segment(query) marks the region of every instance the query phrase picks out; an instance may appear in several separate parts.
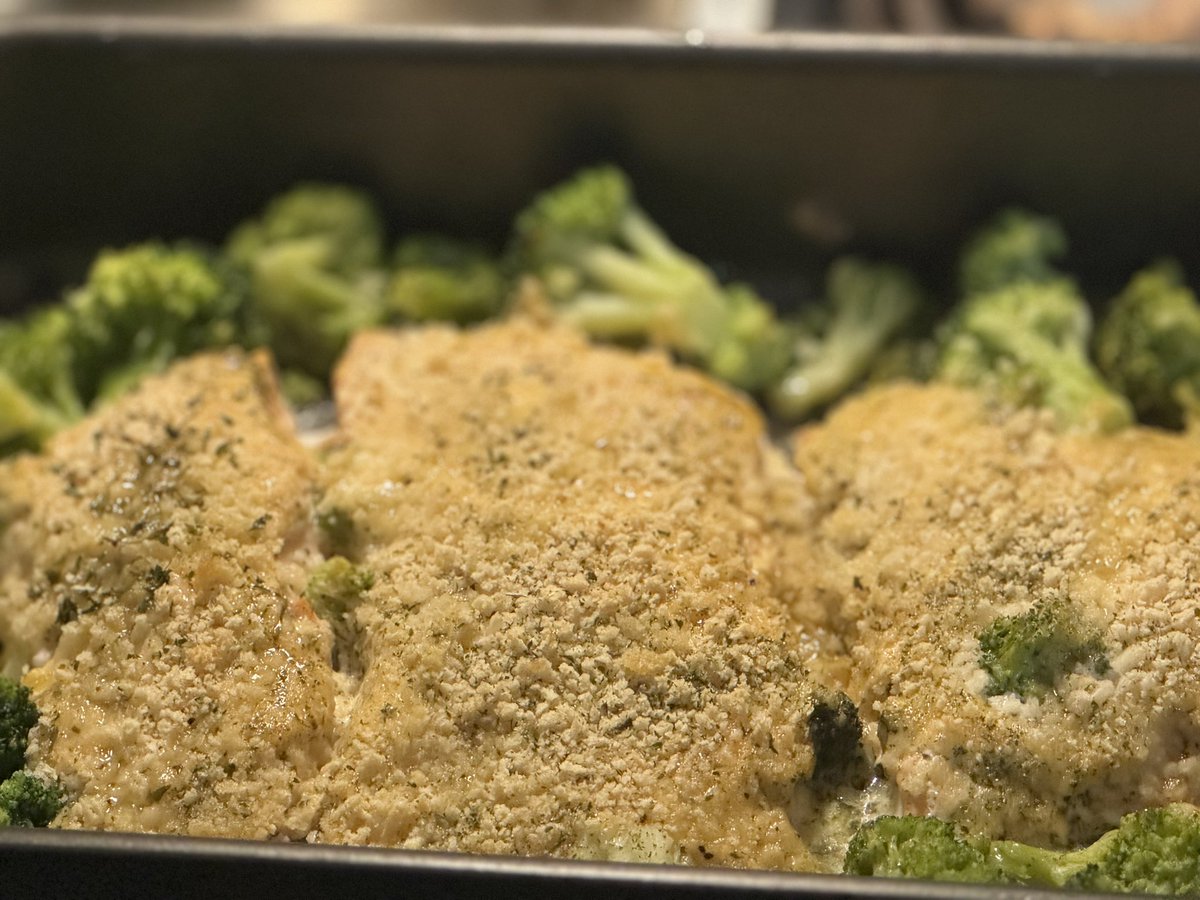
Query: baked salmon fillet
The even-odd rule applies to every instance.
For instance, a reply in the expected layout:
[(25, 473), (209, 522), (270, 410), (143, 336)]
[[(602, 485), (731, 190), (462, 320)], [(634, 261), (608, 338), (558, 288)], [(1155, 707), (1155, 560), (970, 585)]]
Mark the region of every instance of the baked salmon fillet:
[(789, 823), (785, 810), (794, 783), (813, 767), (805, 723), (814, 699), (783, 609), (759, 560), (771, 558), (761, 515), (765, 436), (758, 412), (744, 398), (659, 356), (594, 347), (573, 333), (520, 320), (464, 332), (438, 327), (357, 336), (335, 375), (341, 433), (323, 465), (323, 515), (346, 525), (354, 561), (371, 572), (374, 581), (354, 612), (362, 674), (334, 755), (318, 836), (321, 841), (495, 853), (545, 854), (805, 869), (817, 865)]
[(232, 351), (190, 358), (55, 438), (42, 455), (17, 458), (0, 469), (4, 537), (0, 557), (0, 633), (5, 671), (17, 673), (33, 662), (24, 678), (42, 715), (28, 750), (29, 766), (61, 780), (68, 802), (53, 824), (62, 827), (244, 837), (303, 836), (310, 830), (318, 801), (313, 781), (330, 756), (333, 720), (333, 681), (327, 636), (300, 594), (312, 549), (313, 464), (296, 440), (266, 356)]
[[(980, 395), (948, 386), (897, 385), (872, 390), (839, 406), (825, 423), (804, 430), (796, 437), (796, 459), (811, 491), (813, 523), (806, 552), (795, 561), (811, 573), (804, 591), (808, 606), (825, 608), (842, 645), (851, 647), (850, 665), (835, 664), (878, 736), (881, 766), (897, 785), (903, 811), (957, 820), (977, 832), (1046, 845), (1070, 845), (1092, 840), (1127, 812), (1177, 801), (1200, 803), (1200, 446), (1195, 437), (1137, 428), (1103, 438), (1058, 434), (1044, 414), (994, 410)], [(1040, 638), (997, 664), (995, 636), (1028, 616)], [(995, 679), (1011, 662), (1043, 681), (1027, 691)]]

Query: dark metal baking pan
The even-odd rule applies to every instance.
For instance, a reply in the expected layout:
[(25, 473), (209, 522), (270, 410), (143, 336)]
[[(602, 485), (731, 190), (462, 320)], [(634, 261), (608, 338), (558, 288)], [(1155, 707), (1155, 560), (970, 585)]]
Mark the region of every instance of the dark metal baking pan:
[(0, 310), (42, 294), (59, 281), (77, 278), (95, 248), (154, 235), (217, 237), (266, 197), (301, 178), (331, 178), (359, 183), (382, 197), (396, 226), (434, 226), (501, 239), (514, 212), (535, 192), (585, 162), (612, 158), (630, 170), (642, 201), (683, 246), (705, 258), (725, 260), (734, 274), (789, 275), (824, 241), (895, 254), (936, 280), (965, 230), (1002, 203), (1026, 203), (1060, 215), (1073, 239), (1072, 265), (1103, 292), (1152, 256), (1174, 252), (1187, 265), (1200, 263), (1194, 216), (1200, 200), (1200, 56), (1186, 48), (1099, 47), (982, 39), (775, 35), (733, 42), (688, 43), (685, 36), (571, 31), (394, 30), (308, 32), (70, 19), (0, 25)]
[[(365, 900), (376, 898), (435, 897), (444, 900), (477, 900), (488, 897), (528, 900), (736, 900), (758, 898), (875, 898), (879, 900), (1005, 900), (1062, 898), (1062, 892), (847, 877), (504, 857), (482, 857), (443, 853), (149, 836), (0, 829), (0, 883), (4, 897), (158, 897), (187, 900), (333, 896)], [(1086, 900), (1089, 895), (1069, 895)]]
[[(217, 238), (266, 197), (300, 179), (327, 178), (359, 183), (382, 198), (395, 225), (443, 228), (501, 240), (512, 215), (533, 192), (587, 162), (611, 158), (630, 170), (643, 202), (685, 248), (782, 287), (803, 278), (806, 263), (844, 245), (891, 254), (915, 264), (935, 286), (965, 229), (1002, 203), (1025, 203), (1061, 216), (1074, 240), (1072, 263), (1095, 291), (1105, 291), (1146, 260), (1170, 253), (1194, 269), (1200, 260), (1196, 229), (1200, 198), (1200, 56), (1187, 49), (1106, 48), (983, 40), (776, 36), (734, 42), (631, 33), (373, 29), (307, 32), (113, 20), (0, 22), (0, 311), (13, 312), (79, 276), (96, 248), (154, 236)], [(0, 831), (0, 891), (6, 896), (257, 897), (267, 895), (638, 898), (809, 896), (1013, 898), (1038, 892), (810, 876), (469, 857), (441, 854), (10, 829)]]

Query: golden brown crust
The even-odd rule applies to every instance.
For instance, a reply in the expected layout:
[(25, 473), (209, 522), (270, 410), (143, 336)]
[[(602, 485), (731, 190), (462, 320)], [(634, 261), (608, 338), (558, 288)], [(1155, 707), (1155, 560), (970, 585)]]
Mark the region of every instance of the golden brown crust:
[(6, 623), (5, 652), (10, 669), (38, 657), (25, 678), (43, 715), (30, 744), (29, 763), (62, 779), (71, 800), (55, 824), (71, 827), (254, 837), (305, 835), (316, 807), (311, 783), (328, 757), (331, 740), (333, 690), (325, 636), (297, 591), (307, 564), (314, 468), (296, 441), (277, 393), (268, 357), (231, 351), (192, 358), (54, 439), (44, 456), (16, 460), (9, 494), (27, 512), (6, 531), (0, 574), (0, 608), (24, 611)]
[(326, 506), (351, 512), (361, 541), (360, 561), (376, 574), (375, 585), (358, 611), (365, 673), (331, 770), (328, 811), (321, 817), (320, 840), (489, 852), (580, 855), (647, 828), (693, 863), (811, 868), (816, 865), (789, 826), (784, 810), (791, 784), (812, 766), (803, 724), (812, 699), (796, 643), (759, 561), (771, 555), (759, 508), (763, 486), (763, 424), (752, 405), (703, 376), (677, 368), (661, 357), (592, 347), (570, 332), (516, 322), (463, 333), (443, 328), (360, 335), (337, 371), (336, 387), (343, 433), (325, 468)]
[[(1200, 801), (1200, 611), (1200, 446), (1193, 437), (1136, 429), (1108, 437), (1061, 436), (1038, 413), (992, 411), (977, 394), (945, 386), (898, 385), (873, 390), (840, 406), (825, 424), (804, 430), (796, 437), (796, 459), (812, 492), (817, 517), (805, 558), (811, 572), (804, 602), (824, 609), (852, 653), (847, 686), (880, 731), (884, 766), (899, 785), (908, 810), (954, 818), (986, 833), (1040, 843), (1061, 844), (1089, 840), (1127, 811), (1177, 800)], [(978, 664), (978, 633), (997, 617), (1022, 612), (1038, 601), (1067, 600), (1103, 633), (1112, 667), (1105, 675), (1077, 669), (1040, 700), (986, 695), (987, 677)]]

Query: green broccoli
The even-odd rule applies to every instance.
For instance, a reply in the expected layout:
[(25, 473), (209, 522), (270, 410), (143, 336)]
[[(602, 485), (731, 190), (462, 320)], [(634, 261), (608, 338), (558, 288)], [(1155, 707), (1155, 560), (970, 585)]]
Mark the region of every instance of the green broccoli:
[(335, 556), (317, 566), (311, 573), (307, 583), (306, 596), (316, 612), (323, 618), (335, 622), (354, 609), (364, 594), (374, 585), (374, 575), (370, 570), (355, 565), (343, 557)]
[(777, 319), (772, 306), (760, 297), (754, 289), (744, 284), (730, 284), (724, 290), (729, 310), (725, 335), (719, 340), (709, 359), (708, 371), (716, 377), (746, 390), (760, 390), (776, 382), (792, 360), (791, 331)]
[(63, 304), (36, 312), (23, 321), (0, 324), (0, 452), (37, 447), (51, 434), (80, 417), (93, 401), (118, 395), (146, 374), (161, 370), (174, 359), (207, 347), (237, 342), (243, 337), (239, 322), (243, 299), (234, 282), (202, 251), (188, 247), (149, 243), (102, 253), (95, 260), (83, 285), (67, 293)]
[(1087, 305), (1070, 281), (1060, 279), (1046, 282), (1023, 281), (986, 293), (974, 294), (963, 301), (942, 329), (938, 377), (952, 383), (991, 390), (1011, 404), (1042, 406), (1052, 411), (1061, 427), (1109, 433), (1131, 424), (1133, 416), (1128, 401), (1107, 386), (1088, 358), (1087, 347), (1092, 320)]
[(410, 235), (400, 242), (393, 257), (394, 272), (385, 292), (385, 305), (389, 314), (413, 321), (441, 320), (467, 323), (485, 319), (500, 311), (509, 289), (498, 262), (482, 246), (439, 235)]
[(759, 351), (783, 341), (771, 334), (781, 328), (769, 307), (747, 289), (724, 289), (706, 265), (679, 249), (637, 205), (627, 177), (613, 166), (601, 166), (580, 171), (571, 179), (542, 193), (517, 217), (511, 256), (516, 270), (537, 275), (563, 319), (595, 337), (628, 341), (644, 341), (665, 347), (742, 388), (755, 391), (775, 381), (786, 362), (786, 354), (773, 351), (767, 359)]
[(242, 224), (230, 236), (225, 247), (228, 258), (249, 277), (252, 314), (264, 331), (268, 342), (283, 368), (295, 368), (321, 379), (327, 378), (331, 367), (353, 333), (382, 322), (383, 256), (383, 229), (378, 211), (366, 194), (339, 185), (303, 184), (269, 202), (258, 218)]
[(938, 345), (932, 338), (910, 337), (892, 341), (875, 356), (866, 378), (868, 384), (880, 384), (903, 379), (922, 383), (927, 382), (933, 377), (937, 369), (939, 353)]
[(46, 308), (33, 313), (23, 320), (0, 323), (0, 456), (21, 449), (37, 449), (49, 436), (82, 416), (85, 407), (75, 384), (70, 338), (71, 325), (68, 315), (61, 308)]
[(837, 399), (866, 376), (876, 355), (915, 315), (921, 304), (921, 292), (909, 274), (896, 266), (868, 262), (854, 257), (845, 257), (836, 261), (830, 269), (827, 281), (828, 310), (823, 326), (816, 332), (802, 328), (795, 345), (795, 362), (768, 394), (771, 409), (781, 418), (794, 421), (807, 417)]
[(29, 733), (38, 720), (38, 712), (33, 702), (28, 688), (13, 680), (0, 676), (0, 780), (7, 778), (24, 765)]
[(1174, 804), (1163, 808), (1145, 810), (1124, 816), (1118, 826), (1087, 847), (1071, 851), (1055, 851), (1012, 842), (960, 836), (951, 824), (917, 816), (883, 817), (861, 828), (852, 841), (843, 867), (848, 874), (928, 878), (952, 881), (1003, 883), (1114, 892), (1184, 895), (1200, 892), (1200, 810), (1188, 804)]
[[(1142, 810), (1123, 817), (1118, 828), (1107, 833), (1089, 847), (1065, 855), (1061, 858), (1054, 883), (1084, 890), (1177, 895), (1200, 895), (1200, 810), (1188, 804), (1178, 803), (1163, 808)], [(1014, 866), (1013, 851), (1001, 851), (1006, 866)]]
[(1115, 299), (1097, 330), (1094, 346), (1098, 366), (1110, 383), (1129, 398), (1140, 419), (1152, 424), (1175, 428), (1198, 421), (1200, 410), (1200, 306), (1194, 293), (1184, 286), (1181, 269), (1173, 262), (1163, 261), (1136, 274), (1122, 293)]
[(238, 323), (244, 296), (204, 251), (186, 246), (173, 247), (151, 242), (116, 251), (105, 251), (96, 258), (83, 285), (67, 294), (65, 303), (69, 320), (71, 353), (75, 382), (85, 402), (118, 396), (144, 376), (163, 370), (171, 361), (202, 349), (238, 342), (242, 337)]
[(0, 783), (0, 827), (14, 826), (19, 827), (47, 827), (61, 809), (64, 801), (62, 791), (56, 784), (42, 780), (24, 771), (19, 771)]
[(1099, 631), (1086, 623), (1071, 603), (1064, 601), (1046, 601), (1036, 604), (1024, 614), (998, 618), (979, 634), (979, 665), (990, 677), (986, 691), (990, 695), (1012, 692), (1022, 697), (1038, 696), (1053, 688), (1059, 679), (1081, 664), (1100, 674), (1106, 672), (1109, 666), (1103, 641)]
[(843, 870), (846, 875), (916, 878), (966, 883), (1003, 883), (1009, 880), (1003, 869), (987, 852), (986, 843), (972, 842), (961, 838), (952, 824), (935, 819), (915, 816), (882, 816), (861, 827), (851, 839), (844, 861)]
[(1041, 283), (1053, 280), (1060, 276), (1053, 266), (1053, 261), (1063, 256), (1068, 248), (1066, 234), (1056, 220), (1019, 209), (1010, 209), (1001, 212), (981, 229), (965, 246), (960, 262), (960, 286), (965, 296), (990, 292), (1021, 282)]
[(1182, 803), (1125, 815), (1118, 825), (1087, 847), (1071, 851), (1055, 851), (1012, 842), (960, 835), (951, 824), (917, 816), (882, 817), (862, 827), (852, 840), (843, 865), (846, 874), (924, 878), (947, 881), (1021, 884), (1032, 887), (1063, 887), (1082, 890), (1173, 895), (1200, 894), (1200, 809)]

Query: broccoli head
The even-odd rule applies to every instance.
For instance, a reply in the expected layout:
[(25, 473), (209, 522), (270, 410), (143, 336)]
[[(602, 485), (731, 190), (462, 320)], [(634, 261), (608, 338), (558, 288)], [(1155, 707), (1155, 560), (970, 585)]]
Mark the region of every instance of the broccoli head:
[(1101, 675), (1109, 667), (1101, 634), (1085, 622), (1073, 605), (1065, 601), (1048, 601), (1039, 603), (1023, 614), (996, 619), (979, 636), (979, 665), (990, 675), (987, 694), (1014, 693), (1022, 697), (1038, 696), (1053, 688), (1060, 678), (1082, 664)]
[(306, 596), (316, 612), (323, 618), (333, 621), (339, 620), (356, 606), (363, 596), (374, 584), (374, 575), (370, 570), (355, 565), (343, 557), (335, 556), (316, 567), (311, 573), (307, 583)]
[(238, 324), (244, 297), (207, 254), (192, 247), (146, 243), (118, 251), (105, 251), (96, 258), (83, 285), (67, 294), (66, 306), (70, 321), (70, 337), (76, 383), (85, 402), (117, 396), (145, 375), (160, 371), (175, 359), (205, 348), (238, 342), (242, 338)]
[(728, 313), (726, 331), (713, 350), (708, 365), (709, 372), (718, 378), (743, 389), (755, 391), (765, 388), (778, 380), (792, 359), (791, 332), (777, 319), (773, 307), (763, 299), (749, 285), (733, 284), (725, 288)]
[(500, 310), (507, 295), (507, 284), (498, 262), (481, 246), (434, 234), (411, 235), (400, 242), (393, 257), (394, 271), (386, 289), (385, 304), (389, 314), (413, 321), (441, 320), (467, 323), (488, 318)]
[(47, 827), (61, 809), (64, 801), (61, 789), (55, 784), (38, 778), (25, 771), (19, 771), (0, 783), (0, 827)]
[(1116, 827), (1082, 850), (1058, 851), (1012, 842), (960, 835), (950, 823), (916, 816), (882, 817), (862, 827), (850, 843), (843, 869), (848, 874), (922, 878), (946, 881), (1018, 884), (1028, 886), (1143, 894), (1190, 895), (1200, 894), (1200, 809), (1181, 803), (1127, 814)]
[(1040, 283), (1053, 280), (1060, 275), (1054, 268), (1054, 261), (1065, 255), (1067, 248), (1066, 234), (1056, 220), (1019, 209), (1009, 209), (1002, 212), (980, 229), (964, 248), (960, 262), (960, 286), (965, 295), (986, 293), (1023, 282)]
[(1091, 324), (1089, 308), (1070, 281), (1061, 279), (1042, 283), (1024, 281), (991, 292), (972, 295), (962, 302), (942, 330), (938, 377), (956, 384), (992, 390), (1010, 404), (1041, 406), (1052, 411), (1061, 427), (1107, 433), (1130, 425), (1133, 413), (1127, 401), (1105, 383), (1089, 360), (1087, 350)]
[(37, 449), (49, 436), (82, 416), (84, 405), (75, 384), (69, 315), (61, 308), (47, 308), (33, 313), (21, 321), (0, 323), (0, 455), (23, 449)]
[(725, 289), (706, 265), (679, 249), (636, 203), (627, 177), (614, 166), (601, 166), (580, 171), (573, 178), (542, 193), (517, 217), (511, 255), (515, 269), (538, 277), (563, 320), (598, 338), (651, 343), (666, 348), (745, 389), (753, 391), (774, 382), (786, 363), (786, 354), (774, 348), (783, 344), (782, 328), (769, 308), (746, 289)]
[(346, 187), (304, 183), (270, 202), (259, 217), (240, 225), (227, 240), (226, 253), (233, 264), (248, 275), (250, 287), (250, 313), (256, 325), (261, 328), (281, 365), (324, 379), (352, 334), (382, 321), (383, 255), (383, 230), (379, 213), (366, 195)]
[(921, 291), (907, 272), (893, 265), (872, 263), (854, 257), (843, 257), (830, 267), (827, 283), (828, 308), (825, 315), (812, 321), (822, 322), (817, 330), (802, 327), (794, 348), (795, 361), (769, 393), (770, 408), (781, 418), (794, 421), (807, 417), (840, 397), (866, 376), (877, 354), (915, 315), (921, 304)]
[(330, 246), (328, 270), (337, 274), (352, 276), (364, 270), (379, 266), (383, 253), (383, 222), (371, 198), (362, 192), (346, 186), (316, 183), (302, 183), (269, 201), (258, 218), (241, 224), (228, 239), (227, 250), (234, 261), (247, 266), (252, 265), (262, 252), (272, 247), (300, 240), (320, 238)]
[(1151, 424), (1177, 428), (1188, 422), (1195, 422), (1200, 411), (1200, 306), (1194, 293), (1183, 285), (1182, 273), (1177, 265), (1164, 261), (1138, 273), (1112, 304), (1097, 330), (1094, 346), (1097, 364), (1109, 382), (1130, 400), (1140, 419)]
[(1002, 883), (1009, 880), (1002, 869), (988, 854), (986, 843), (972, 842), (960, 837), (953, 825), (936, 819), (916, 816), (882, 816), (861, 827), (850, 841), (843, 867), (845, 874), (870, 876), (914, 878), (967, 883)]
[(38, 720), (38, 712), (33, 702), (28, 688), (11, 679), (0, 677), (0, 779), (7, 778), (24, 765), (29, 733)]
[(1177, 803), (1163, 808), (1142, 810), (1123, 817), (1118, 828), (1107, 833), (1089, 847), (1063, 855), (1058, 877), (1065, 886), (1094, 891), (1175, 895), (1200, 895), (1200, 810), (1188, 804)]

